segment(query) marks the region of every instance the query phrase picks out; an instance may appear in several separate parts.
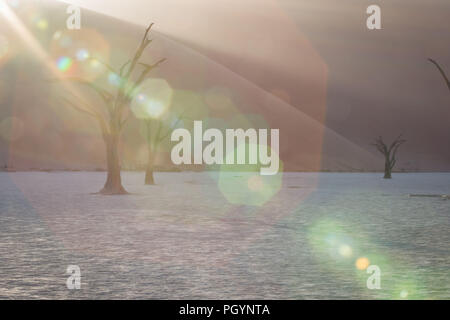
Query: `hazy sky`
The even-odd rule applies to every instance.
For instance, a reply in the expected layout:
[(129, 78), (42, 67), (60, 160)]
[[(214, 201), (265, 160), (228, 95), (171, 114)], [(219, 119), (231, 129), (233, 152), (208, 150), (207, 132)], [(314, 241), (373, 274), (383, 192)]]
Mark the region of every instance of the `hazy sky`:
[[(444, 158), (442, 162), (448, 163), (450, 151), (442, 147), (441, 141), (449, 136), (450, 96), (447, 88), (435, 67), (427, 61), (428, 57), (436, 58), (450, 73), (450, 56), (448, 51), (450, 0), (405, 0), (389, 1), (377, 0), (382, 9), (382, 31), (369, 31), (366, 27), (366, 8), (374, 0), (213, 0), (107, 0), (74, 0), (70, 2), (119, 19), (141, 25), (156, 22), (155, 29), (175, 40), (177, 45), (186, 44), (200, 54), (206, 64), (217, 63), (232, 71), (237, 80), (240, 76), (267, 92), (279, 97), (293, 107), (318, 120), (344, 137), (366, 148), (373, 137), (382, 134), (391, 139), (403, 132), (410, 142), (404, 147), (417, 154), (436, 155)], [(106, 33), (114, 33), (117, 26), (109, 21), (101, 24), (95, 14), (86, 14), (82, 22), (88, 27), (97, 26)], [(175, 51), (179, 52), (187, 47), (179, 46)], [(176, 66), (177, 59), (172, 59), (171, 66)], [(44, 0), (44, 2), (60, 2), (55, 0)], [(64, 17), (64, 10), (57, 10)]]
[[(342, 134), (365, 143), (371, 135), (385, 134), (392, 137), (402, 131), (423, 146), (448, 135), (448, 91), (437, 71), (426, 61), (429, 56), (441, 62), (446, 70), (450, 70), (450, 58), (448, 43), (450, 32), (450, 0), (399, 0), (395, 1), (377, 0), (200, 0), (127, 0), (125, 6), (123, 0), (74, 0), (73, 3), (138, 24), (156, 23), (155, 28), (163, 33), (183, 42), (270, 92), (280, 92), (287, 102), (318, 119), (326, 118), (327, 125)], [(366, 29), (367, 7), (376, 2), (382, 9), (382, 30), (370, 31)], [(425, 127), (427, 134), (433, 131), (435, 136), (425, 138)], [(367, 132), (369, 136), (355, 135), (354, 132)]]
[[(155, 29), (178, 39), (228, 54), (237, 54), (243, 59), (249, 58), (256, 62), (260, 60), (274, 60), (279, 59), (279, 55), (270, 56), (267, 51), (258, 56), (255, 47), (272, 45), (272, 39), (276, 37), (278, 41), (276, 51), (271, 48), (273, 52), (283, 52), (285, 56), (291, 52), (295, 52), (295, 41), (301, 40), (302, 35), (298, 30), (294, 20), (286, 14), (286, 10), (275, 0), (213, 0), (129, 0), (125, 6), (123, 0), (75, 0), (69, 2), (137, 24), (147, 24), (155, 21)], [(290, 66), (285, 66), (285, 72), (291, 70)]]
[[(308, 61), (304, 64), (303, 69), (292, 67), (296, 60), (312, 57), (319, 51), (322, 56), (332, 53), (332, 60), (336, 54), (361, 55), (360, 48), (370, 50), (371, 45), (376, 50), (382, 45), (394, 43), (407, 51), (421, 47), (423, 54), (442, 60), (448, 57), (448, 43), (441, 40), (448, 38), (450, 30), (449, 16), (450, 10), (450, 0), (399, 0), (395, 1), (345, 0), (213, 0), (127, 0), (125, 5), (123, 0), (71, 0), (66, 1), (137, 24), (156, 23), (155, 28), (165, 34), (201, 49), (208, 50), (225, 55), (238, 57), (243, 63), (262, 64), (276, 66), (277, 72), (282, 72), (287, 76), (302, 73), (308, 77), (308, 81), (321, 81), (316, 67), (308, 68)], [(381, 6), (383, 31), (378, 32), (370, 32), (366, 29), (367, 7), (375, 2)]]

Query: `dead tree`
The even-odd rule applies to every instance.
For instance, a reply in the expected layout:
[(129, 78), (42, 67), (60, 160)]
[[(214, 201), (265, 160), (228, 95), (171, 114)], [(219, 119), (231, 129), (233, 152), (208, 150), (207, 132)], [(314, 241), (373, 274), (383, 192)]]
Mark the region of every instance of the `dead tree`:
[(376, 147), (378, 151), (384, 155), (385, 159), (384, 179), (392, 179), (392, 171), (395, 165), (397, 160), (396, 155), (399, 148), (407, 140), (401, 139), (401, 135), (391, 143), (389, 147), (384, 142), (381, 136), (376, 139), (372, 145)]
[(148, 119), (144, 120), (146, 132), (146, 139), (148, 155), (148, 159), (146, 167), (145, 178), (145, 185), (155, 185), (154, 175), (155, 163), (155, 159), (161, 144), (171, 133), (178, 125), (183, 119), (184, 112), (174, 121), (172, 125), (166, 125), (164, 120), (154, 119)]
[(436, 66), (438, 70), (441, 74), (443, 78), (446, 83), (449, 90), (450, 92), (450, 82), (446, 74), (439, 64), (434, 60), (430, 58), (428, 60)]
[[(120, 78), (120, 83), (114, 91), (110, 92), (90, 81), (75, 77), (63, 78), (63, 81), (69, 81), (88, 87), (102, 99), (105, 107), (101, 110), (86, 103), (78, 101), (74, 103), (70, 99), (64, 98), (65, 103), (70, 106), (79, 111), (89, 115), (96, 119), (100, 127), (106, 148), (107, 170), (107, 180), (100, 194), (126, 194), (127, 192), (122, 185), (121, 176), (121, 167), (119, 153), (119, 141), (124, 126), (129, 116), (128, 109), (139, 87), (143, 81), (147, 79), (150, 72), (166, 59), (162, 59), (151, 65), (139, 62), (145, 50), (152, 41), (148, 37), (153, 24), (149, 25), (133, 57), (122, 65), (119, 70), (116, 70), (108, 64), (93, 58), (105, 67), (107, 71), (115, 74)], [(139, 74), (134, 80), (133, 78), (136, 68), (142, 69)]]

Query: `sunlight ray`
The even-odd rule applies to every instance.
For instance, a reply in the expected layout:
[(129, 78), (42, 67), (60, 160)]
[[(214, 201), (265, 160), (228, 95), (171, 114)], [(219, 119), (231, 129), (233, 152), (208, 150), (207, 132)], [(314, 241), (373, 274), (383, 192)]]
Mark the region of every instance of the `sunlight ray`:
[[(22, 40), (36, 55), (38, 59), (42, 61), (43, 63), (58, 80), (64, 80), (64, 78), (61, 74), (58, 68), (41, 45), (33, 35), (26, 27), (24, 24), (17, 16), (7, 3), (0, 1), (0, 16), (3, 16), (12, 29), (16, 34), (18, 38)], [(76, 99), (83, 100), (81, 93), (73, 86), (69, 83), (65, 81), (61, 81), (61, 83)]]

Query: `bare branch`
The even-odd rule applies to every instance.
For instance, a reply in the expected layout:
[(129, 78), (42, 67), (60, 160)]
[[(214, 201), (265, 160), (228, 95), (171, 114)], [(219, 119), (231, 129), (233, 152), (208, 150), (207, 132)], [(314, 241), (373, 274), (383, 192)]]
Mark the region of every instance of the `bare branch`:
[(160, 136), (158, 134), (158, 141), (161, 142), (168, 137), (168, 136), (171, 132), (181, 121), (185, 119), (184, 116), (184, 115), (186, 112), (187, 111), (183, 111), (176, 121), (164, 135)]
[(125, 69), (131, 62), (131, 60), (129, 60), (123, 64), (120, 68), (119, 73), (120, 76), (123, 76), (123, 73)]
[(392, 161), (391, 159), (390, 166), (391, 171), (394, 167), (396, 163), (396, 159), (393, 159)]
[(371, 144), (376, 147), (378, 151), (384, 155), (385, 153), (384, 149), (380, 146), (376, 144)]
[(62, 100), (67, 104), (73, 108), (78, 111), (89, 115), (95, 118), (97, 118), (97, 114), (94, 111), (82, 108), (76, 104), (71, 101), (71, 100), (64, 97), (61, 97)]
[(449, 90), (450, 90), (450, 82), (444, 71), (438, 63), (434, 60), (430, 58), (428, 60), (435, 65), (441, 74), (445, 81)]
[(396, 138), (390, 146), (388, 152), (389, 150), (389, 153), (395, 148), (399, 149), (398, 148), (397, 146), (402, 144), (407, 141), (403, 139), (401, 139), (402, 135), (402, 134), (397, 138)]
[(389, 152), (386, 145), (383, 140), (381, 136), (379, 136), (372, 145), (376, 147), (380, 153), (381, 153), (385, 155)]
[(97, 58), (93, 57), (92, 57), (90, 58), (89, 59), (89, 60), (94, 61), (96, 61), (103, 65), (103, 66), (111, 72), (117, 74), (117, 71), (110, 65)]
[(391, 162), (396, 161), (396, 154), (399, 148), (402, 144), (406, 142), (406, 140), (399, 140), (395, 146), (392, 152), (392, 155), (390, 160)]
[(151, 23), (148, 28), (147, 28), (139, 46), (132, 60), (129, 68), (125, 76), (125, 78), (129, 79), (134, 70), (134, 69), (141, 57), (145, 49), (145, 48), (153, 41), (148, 39), (148, 35), (150, 31), (154, 24), (152, 23)]
[(164, 59), (161, 59), (152, 65), (141, 63), (138, 64), (141, 65), (145, 67), (145, 69), (144, 69), (139, 77), (128, 93), (129, 95), (133, 96), (134, 91), (138, 88), (141, 83), (145, 80), (147, 76), (153, 69), (157, 67), (166, 60), (166, 58), (162, 58)]
[[(115, 119), (119, 126), (121, 121), (120, 117), (122, 116), (122, 110), (124, 106), (130, 99), (130, 93), (134, 90), (135, 86), (130, 84), (130, 78), (143, 53), (145, 49), (152, 41), (148, 39), (148, 35), (151, 29), (154, 24), (152, 22), (146, 30), (139, 46), (135, 53), (133, 58), (131, 62), (127, 62), (121, 69), (121, 72), (125, 72), (124, 71), (125, 66), (130, 65), (127, 71), (123, 77), (125, 81), (122, 81), (118, 90), (114, 107), (117, 111)], [(125, 90), (130, 86), (131, 90)]]
[(77, 83), (86, 86), (90, 88), (98, 94), (107, 105), (109, 104), (112, 99), (112, 95), (107, 91), (99, 86), (98, 86), (91, 82), (77, 77), (70, 77), (68, 78), (64, 78), (60, 80), (53, 80), (56, 81), (68, 81)]
[(124, 119), (122, 120), (119, 126), (119, 127), (121, 130), (128, 121), (130, 117), (129, 115)]

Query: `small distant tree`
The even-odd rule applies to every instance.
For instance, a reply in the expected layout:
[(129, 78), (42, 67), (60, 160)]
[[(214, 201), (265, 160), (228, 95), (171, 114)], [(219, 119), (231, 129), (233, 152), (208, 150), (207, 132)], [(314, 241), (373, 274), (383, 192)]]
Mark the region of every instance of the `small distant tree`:
[(180, 115), (170, 123), (167, 121), (156, 119), (148, 119), (144, 120), (144, 122), (146, 133), (145, 140), (146, 138), (148, 157), (145, 175), (145, 185), (154, 185), (155, 183), (154, 175), (155, 165), (155, 159), (160, 147), (163, 142), (179, 124), (183, 119), (183, 114)]
[(399, 148), (402, 144), (406, 142), (406, 140), (400, 138), (403, 136), (401, 135), (396, 139), (389, 146), (384, 142), (382, 136), (378, 137), (372, 145), (376, 147), (378, 151), (384, 155), (385, 159), (384, 179), (392, 179), (392, 171), (397, 161), (396, 155)]
[(446, 83), (449, 90), (450, 92), (450, 82), (446, 74), (439, 64), (434, 60), (430, 58), (428, 60), (436, 66), (438, 70), (441, 74), (443, 78)]
[[(81, 112), (89, 115), (96, 119), (101, 129), (102, 135), (106, 148), (107, 170), (107, 180), (100, 194), (123, 194), (127, 193), (122, 185), (121, 176), (121, 169), (119, 153), (118, 149), (119, 141), (124, 125), (128, 119), (129, 115), (127, 111), (139, 87), (148, 77), (150, 72), (166, 59), (162, 59), (151, 65), (140, 62), (141, 57), (145, 50), (152, 41), (148, 37), (153, 24), (149, 25), (133, 57), (125, 63), (117, 70), (105, 63), (94, 58), (105, 67), (109, 71), (117, 75), (120, 80), (120, 84), (114, 92), (110, 92), (90, 81), (74, 77), (64, 78), (63, 81), (69, 81), (86, 86), (98, 94), (104, 103), (105, 108), (104, 112), (87, 104), (80, 101), (73, 102), (69, 99), (63, 99), (66, 104)], [(136, 79), (133, 79), (134, 72), (137, 67), (142, 69)]]

